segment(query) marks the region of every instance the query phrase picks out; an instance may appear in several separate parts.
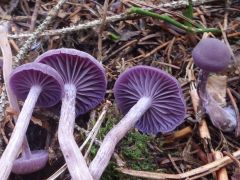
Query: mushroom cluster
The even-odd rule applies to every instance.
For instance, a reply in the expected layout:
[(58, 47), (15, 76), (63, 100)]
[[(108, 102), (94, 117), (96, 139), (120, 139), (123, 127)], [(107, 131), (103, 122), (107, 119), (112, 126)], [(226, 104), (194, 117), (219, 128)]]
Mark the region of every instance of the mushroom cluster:
[[(44, 167), (48, 159), (48, 155), (47, 151), (40, 150), (31, 152), (27, 144), (24, 144), (23, 140), (34, 109), (35, 105), (42, 107), (49, 107), (61, 102), (61, 108), (58, 132), (58, 137), (59, 143), (72, 179), (83, 180), (99, 179), (101, 176), (109, 161), (116, 145), (126, 134), (131, 128), (135, 127), (143, 133), (148, 134), (166, 133), (172, 131), (184, 121), (186, 111), (186, 107), (181, 88), (178, 82), (174, 77), (159, 69), (147, 66), (137, 66), (129, 69), (122, 73), (117, 80), (114, 87), (114, 94), (117, 106), (124, 116), (116, 126), (106, 135), (100, 148), (96, 156), (88, 167), (86, 162), (73, 136), (74, 125), (76, 116), (86, 113), (94, 108), (103, 101), (106, 92), (107, 82), (104, 68), (95, 58), (84, 52), (73, 49), (62, 48), (45, 52), (36, 59), (35, 62), (22, 65), (15, 69), (11, 75), (9, 84), (13, 92), (19, 100), (25, 100), (8, 145), (5, 150), (0, 160), (0, 175), (1, 179), (7, 179), (11, 170), (15, 173), (20, 174), (24, 174), (36, 171)], [(22, 157), (15, 160), (22, 144), (23, 142), (23, 148)]]
[(236, 127), (237, 122), (236, 117), (230, 108), (221, 107), (207, 91), (206, 86), (208, 77), (210, 73), (215, 73), (220, 72), (226, 69), (229, 64), (230, 64), (231, 56), (230, 52), (228, 48), (224, 43), (217, 39), (213, 38), (206, 38), (201, 40), (193, 50), (192, 53), (193, 59), (195, 64), (200, 68), (198, 80), (198, 88), (197, 86), (199, 96), (201, 100), (202, 107), (206, 110), (206, 112), (209, 116), (214, 126), (225, 132), (229, 132), (233, 131)]
[(34, 63), (25, 64), (15, 69), (10, 78), (10, 86), (15, 95), (21, 100), (25, 100), (23, 107), (8, 145), (3, 154), (0, 161), (0, 175), (2, 179), (7, 179), (11, 170), (15, 173), (20, 174), (30, 173), (38, 170), (45, 166), (48, 158), (48, 152), (41, 150), (31, 152), (27, 144), (23, 142), (23, 150), (22, 157), (15, 160), (16, 157), (24, 138), (35, 104), (41, 107), (50, 107), (62, 100), (62, 105), (58, 133), (60, 146), (66, 160), (70, 172), (73, 179), (92, 179), (85, 161), (74, 139), (73, 132), (75, 117), (85, 113), (96, 107), (104, 98), (106, 90), (106, 80), (104, 68), (97, 60), (87, 53), (72, 49), (61, 48), (63, 49), (52, 50), (45, 53), (38, 57)]

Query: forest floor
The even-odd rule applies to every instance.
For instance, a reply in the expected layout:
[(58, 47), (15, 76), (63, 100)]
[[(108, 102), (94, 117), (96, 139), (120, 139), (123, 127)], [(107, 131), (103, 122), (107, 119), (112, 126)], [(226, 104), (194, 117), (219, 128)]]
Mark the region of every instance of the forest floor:
[[(227, 43), (232, 52), (232, 62), (226, 71), (219, 73), (217, 77), (212, 77), (212, 90), (214, 94), (219, 95), (222, 103), (234, 106), (238, 118), (240, 103), (240, 90), (239, 86), (240, 64), (240, 0), (206, 0), (192, 1), (193, 7), (187, 5), (189, 1), (157, 0), (132, 0), (111, 1), (105, 0), (88, 0), (84, 1), (72, 0), (0, 0), (0, 21), (8, 22), (9, 30), (9, 39), (16, 66), (24, 63), (31, 62), (38, 56), (48, 50), (64, 47), (77, 49), (88, 53), (97, 58), (105, 67), (107, 74), (108, 86), (105, 101), (94, 110), (77, 118), (74, 133), (77, 143), (81, 146), (96, 122), (104, 108), (107, 112), (93, 144), (89, 142), (82, 150), (83, 154), (87, 153), (87, 162), (91, 161), (96, 153), (101, 142), (106, 134), (122, 117), (114, 102), (113, 87), (118, 75), (130, 67), (137, 65), (146, 65), (156, 67), (165, 71), (175, 77), (181, 84), (187, 107), (185, 122), (172, 132), (167, 134), (145, 135), (141, 133), (136, 129), (131, 130), (117, 146), (113, 157), (101, 179), (154, 179), (162, 177), (176, 179), (217, 179), (220, 167), (225, 166), (229, 179), (240, 170), (239, 154), (240, 142), (233, 132), (225, 133), (213, 126), (208, 116), (193, 111), (196, 106), (191, 96), (195, 88), (199, 70), (193, 63), (191, 52), (198, 42), (205, 36), (215, 37)], [(44, 148), (49, 151), (49, 161), (46, 167), (40, 171), (29, 175), (17, 175), (11, 174), (10, 179), (22, 180), (33, 179), (71, 179), (68, 170), (57, 171), (63, 166), (65, 162), (58, 143), (57, 136), (58, 117), (48, 110), (44, 109), (36, 109), (27, 133), (31, 149), (39, 149)], [(14, 126), (11, 116), (11, 111), (7, 108), (0, 127), (0, 155), (5, 148)], [(164, 14), (184, 25), (191, 28), (201, 24), (202, 32), (190, 31), (175, 26), (165, 19), (150, 17), (146, 14), (137, 14), (130, 11), (131, 7), (137, 7), (159, 15)], [(217, 152), (221, 152), (223, 156), (231, 158), (222, 159), (212, 166), (213, 156)], [(215, 28), (216, 32), (208, 33), (206, 28)], [(1, 73), (0, 92), (4, 84)], [(230, 163), (231, 159), (236, 163)]]

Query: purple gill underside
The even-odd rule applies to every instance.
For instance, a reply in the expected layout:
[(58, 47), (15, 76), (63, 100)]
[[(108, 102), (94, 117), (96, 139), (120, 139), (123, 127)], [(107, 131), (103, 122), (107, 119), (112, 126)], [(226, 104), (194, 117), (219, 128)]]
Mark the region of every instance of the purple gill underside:
[(119, 77), (114, 88), (114, 92), (117, 105), (122, 113), (125, 114), (137, 103), (140, 98), (145, 96), (152, 98), (152, 102), (151, 106), (136, 124), (136, 127), (141, 131), (145, 133), (151, 134), (155, 134), (159, 132), (165, 133), (173, 130), (179, 125), (183, 122), (185, 114), (185, 101), (184, 101), (181, 89), (177, 80), (163, 71), (156, 68), (145, 66), (139, 66), (130, 69), (126, 72), (119, 76)]

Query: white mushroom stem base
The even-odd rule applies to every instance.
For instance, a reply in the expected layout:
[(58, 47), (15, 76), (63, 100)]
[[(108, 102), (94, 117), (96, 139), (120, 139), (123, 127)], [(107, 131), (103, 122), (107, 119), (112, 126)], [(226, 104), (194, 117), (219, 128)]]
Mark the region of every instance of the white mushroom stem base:
[(42, 90), (40, 86), (32, 86), (26, 99), (20, 113), (14, 129), (8, 144), (1, 157), (0, 162), (0, 174), (1, 180), (6, 180), (8, 177), (11, 171), (13, 164), (13, 163), (17, 156), (23, 142), (25, 134), (27, 130), (29, 123), (31, 119), (33, 110), (40, 94)]
[(119, 141), (123, 138), (130, 129), (134, 127), (136, 123), (142, 116), (150, 107), (153, 100), (149, 97), (143, 97), (138, 100), (138, 101), (129, 111), (120, 121), (117, 125), (108, 132), (103, 141), (95, 157), (91, 163), (89, 167), (90, 172), (94, 180), (98, 180), (101, 176), (106, 167), (107, 166), (114, 151), (115, 147)]
[(75, 86), (70, 84), (66, 84), (64, 87), (64, 92), (65, 94), (62, 100), (61, 114), (59, 123), (58, 136), (60, 146), (66, 162), (68, 169), (73, 180), (92, 180), (92, 178), (85, 160), (75, 141), (73, 133), (75, 120), (75, 114), (76, 92), (76, 88)]

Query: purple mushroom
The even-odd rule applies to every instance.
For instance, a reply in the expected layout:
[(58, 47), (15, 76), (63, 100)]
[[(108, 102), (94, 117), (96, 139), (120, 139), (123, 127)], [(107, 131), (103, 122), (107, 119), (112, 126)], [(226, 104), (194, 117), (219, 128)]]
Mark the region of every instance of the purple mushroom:
[(30, 151), (30, 148), (24, 146), (24, 143), (22, 147), (23, 149), (22, 156), (14, 161), (12, 169), (12, 172), (16, 174), (27, 174), (35, 172), (43, 168), (46, 164), (48, 160), (48, 151), (44, 150), (38, 150)]
[(118, 106), (121, 112), (125, 115), (122, 119), (105, 137), (101, 146), (97, 154), (91, 163), (89, 169), (92, 175), (95, 180), (100, 178), (110, 159), (116, 145), (125, 135), (129, 130), (135, 126), (144, 133), (151, 134), (155, 134), (159, 132), (165, 133), (173, 130), (184, 121), (186, 107), (180, 85), (176, 79), (163, 71), (156, 68), (145, 66), (137, 66), (129, 69), (120, 75), (115, 84), (114, 89), (114, 95)]
[[(3, 78), (5, 84), (6, 92), (8, 99), (9, 106), (17, 113), (21, 112), (20, 111), (16, 97), (9, 86), (9, 77), (12, 71), (12, 54), (10, 45), (7, 38), (8, 27), (7, 24), (4, 24), (0, 25), (0, 46), (2, 53), (3, 57), (1, 58), (0, 59), (0, 70), (3, 70), (3, 74), (4, 74)], [(48, 154), (47, 151), (34, 151), (34, 156), (30, 156), (31, 154), (30, 148), (27, 139), (25, 135), (22, 147), (22, 152), (23, 156), (19, 159), (15, 160), (13, 166), (12, 170), (14, 173), (18, 173), (16, 170), (20, 167), (27, 167), (19, 171), (19, 173), (27, 173), (38, 171), (39, 169), (44, 167), (44, 166), (47, 162), (48, 158)], [(38, 158), (38, 166), (32, 166), (32, 161), (36, 160), (36, 155)], [(18, 120), (17, 119), (17, 115), (14, 115), (14, 121)], [(11, 167), (9, 166), (7, 171), (10, 171)], [(40, 165), (39, 162), (43, 162)]]
[(68, 167), (70, 173), (72, 178), (80, 180), (83, 179), (92, 179), (90, 172), (81, 152), (80, 151), (77, 144), (74, 139), (73, 133), (75, 118), (78, 115), (83, 114), (87, 112), (97, 106), (103, 99), (105, 95), (106, 89), (106, 82), (105, 71), (103, 67), (95, 58), (88, 54), (84, 52), (72, 49), (63, 48), (61, 49), (51, 50), (43, 54), (36, 59), (36, 62), (44, 63), (52, 67), (57, 70), (62, 77), (65, 83), (64, 88), (64, 95), (62, 99), (61, 115), (60, 116), (58, 134), (59, 143)]
[(193, 50), (192, 54), (194, 62), (200, 69), (199, 73), (198, 82), (198, 88), (197, 86), (199, 96), (201, 100), (202, 107), (206, 110), (206, 112), (209, 116), (214, 126), (218, 128), (223, 131), (233, 131), (236, 126), (236, 119), (229, 110), (229, 108), (223, 108), (219, 105), (217, 103), (209, 93), (208, 93), (206, 88), (208, 76), (209, 76), (210, 72), (214, 72), (214, 73), (222, 71), (227, 68), (230, 63), (231, 57), (230, 52), (228, 48), (224, 43), (217, 39), (213, 38), (206, 38), (201, 40)]
[[(62, 96), (63, 82), (61, 76), (54, 69), (49, 66), (43, 64), (33, 63), (28, 63), (30, 64), (25, 64), (15, 69), (10, 76), (10, 80), (9, 84), (14, 94), (21, 100), (25, 100), (24, 104), (20, 113), (14, 129), (8, 144), (0, 160), (0, 176), (3, 180), (7, 179), (10, 173), (13, 162), (15, 160), (23, 142), (24, 136), (27, 130), (32, 114), (35, 105), (42, 107), (47, 107), (55, 105), (60, 100)], [(31, 161), (32, 164), (28, 163), (29, 166), (34, 166), (31, 168), (35, 169), (40, 164), (35, 161)], [(23, 160), (28, 157), (32, 158), (33, 154), (30, 153), (21, 160), (24, 167), (26, 161)], [(38, 153), (38, 157), (33, 158), (37, 158), (42, 155)]]

